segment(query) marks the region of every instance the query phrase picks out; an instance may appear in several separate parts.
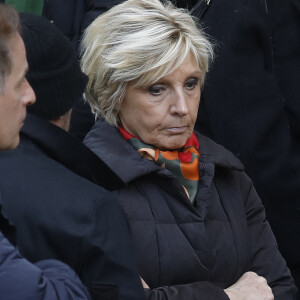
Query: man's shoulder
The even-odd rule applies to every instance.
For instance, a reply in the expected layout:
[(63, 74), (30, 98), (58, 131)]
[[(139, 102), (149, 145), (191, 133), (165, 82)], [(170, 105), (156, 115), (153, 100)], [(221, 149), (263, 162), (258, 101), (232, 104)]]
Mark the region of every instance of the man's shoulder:
[(22, 143), (17, 149), (0, 154), (0, 186), (2, 191), (9, 190), (14, 186), (18, 186), (18, 189), (15, 189), (8, 193), (19, 194), (26, 198), (35, 194), (38, 201), (39, 193), (45, 199), (51, 198), (50, 194), (56, 194), (50, 201), (60, 202), (75, 201), (75, 199), (84, 199), (85, 204), (95, 199), (112, 197), (108, 191), (74, 172), (45, 154), (36, 147), (28, 142)]

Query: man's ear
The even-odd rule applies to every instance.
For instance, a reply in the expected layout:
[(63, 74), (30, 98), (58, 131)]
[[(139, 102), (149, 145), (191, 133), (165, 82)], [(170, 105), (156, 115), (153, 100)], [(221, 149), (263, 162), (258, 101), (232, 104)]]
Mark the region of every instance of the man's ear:
[(68, 132), (70, 124), (71, 115), (72, 113), (72, 109), (70, 109), (67, 113), (61, 116), (54, 120), (50, 120), (51, 123)]

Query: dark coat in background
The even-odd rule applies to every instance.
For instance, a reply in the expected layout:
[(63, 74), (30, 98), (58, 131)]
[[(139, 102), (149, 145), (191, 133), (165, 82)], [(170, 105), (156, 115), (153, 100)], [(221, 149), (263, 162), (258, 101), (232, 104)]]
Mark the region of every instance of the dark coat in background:
[(98, 16), (113, 6), (121, 2), (120, 0), (63, 0), (65, 1), (57, 0), (44, 0), (43, 16), (44, 16), (55, 24), (72, 42), (75, 49), (78, 49), (81, 36), (85, 28)]
[[(75, 48), (78, 49), (83, 31), (101, 14), (105, 12), (112, 7), (125, 1), (123, 0), (63, 0), (65, 1), (57, 0), (45, 0), (44, 3), (43, 16), (52, 21), (72, 42)], [(172, 0), (178, 7), (191, 8), (198, 0)]]
[(250, 179), (244, 174), (242, 163), (231, 153), (202, 135), (198, 135), (201, 154), (199, 168), (201, 176), (194, 207), (190, 202), (180, 184), (172, 173), (157, 166), (154, 162), (142, 158), (132, 145), (125, 141), (117, 129), (99, 120), (86, 137), (85, 142), (97, 155), (111, 167), (127, 185), (115, 193), (130, 223), (140, 275), (151, 288), (148, 294), (148, 299), (204, 300), (229, 299), (222, 289), (232, 286), (246, 271), (253, 271), (266, 278), (277, 300), (285, 300), (294, 299), (296, 289), (285, 262), (278, 250), (276, 242), (265, 216), (264, 209)]
[(265, 207), (268, 220), (279, 244), (279, 248), (289, 267), (298, 287), (300, 283), (300, 118), (300, 0), (231, 0), (227, 1), (211, 0), (208, 7), (204, 1), (198, 1), (198, 9), (194, 14), (200, 18), (200, 22), (215, 43), (216, 58), (207, 76), (201, 99), (199, 113), (196, 128), (227, 148), (240, 158), (248, 175), (252, 178)]
[[(21, 254), (32, 262), (44, 259), (54, 258), (63, 261), (73, 268), (90, 291), (94, 299), (140, 300), (144, 298), (144, 292), (133, 259), (128, 228), (125, 218), (114, 197), (102, 188), (75, 173), (76, 168), (80, 174), (84, 174), (83, 170), (87, 168), (86, 177), (92, 181), (93, 170), (84, 164), (89, 160), (83, 159), (86, 154), (81, 147), (86, 148), (80, 142), (76, 148), (75, 140), (64, 131), (51, 123), (32, 115), (28, 115), (21, 133), (21, 142), (19, 147), (15, 150), (0, 153), (0, 188), (2, 196), (3, 213), (16, 228), (17, 232), (17, 244)], [(76, 152), (78, 148), (80, 160), (76, 161)], [(68, 165), (75, 166), (70, 171)]]
[[(63, 263), (56, 260), (46, 260), (38, 262), (34, 264), (23, 258), (21, 256), (15, 248), (4, 236), (0, 230), (0, 288), (1, 300), (75, 300), (85, 300), (90, 299), (86, 290), (78, 278), (73, 270)], [(3, 223), (1, 219), (1, 225)]]

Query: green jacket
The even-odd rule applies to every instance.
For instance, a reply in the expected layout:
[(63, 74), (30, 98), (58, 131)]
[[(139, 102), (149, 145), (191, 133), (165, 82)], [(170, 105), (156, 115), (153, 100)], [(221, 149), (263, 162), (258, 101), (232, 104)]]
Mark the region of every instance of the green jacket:
[(42, 15), (42, 13), (44, 2), (43, 0), (5, 0), (5, 3), (10, 5), (17, 9), (19, 12), (23, 12), (30, 13), (38, 15)]

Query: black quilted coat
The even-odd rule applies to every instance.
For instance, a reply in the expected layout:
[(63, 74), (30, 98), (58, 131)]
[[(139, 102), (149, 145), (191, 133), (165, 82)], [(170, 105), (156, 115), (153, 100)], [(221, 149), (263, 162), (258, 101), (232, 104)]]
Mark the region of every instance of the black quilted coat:
[(197, 300), (229, 299), (223, 290), (233, 284), (247, 271), (253, 271), (265, 277), (272, 288), (276, 300), (285, 300), (294, 299), (295, 287), (285, 262), (278, 250), (276, 242), (265, 216), (264, 209), (251, 181), (244, 173), (242, 164), (234, 155), (204, 136), (198, 135), (201, 156), (199, 170), (201, 176), (194, 207), (190, 202), (181, 186), (169, 171), (161, 168), (151, 161), (142, 158), (134, 148), (122, 138), (118, 130), (102, 121), (98, 121), (85, 139), (85, 143), (113, 169), (127, 185), (115, 192), (129, 221), (134, 242), (136, 256), (141, 276), (151, 288), (148, 292), (148, 299)]

